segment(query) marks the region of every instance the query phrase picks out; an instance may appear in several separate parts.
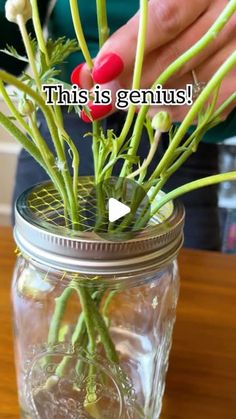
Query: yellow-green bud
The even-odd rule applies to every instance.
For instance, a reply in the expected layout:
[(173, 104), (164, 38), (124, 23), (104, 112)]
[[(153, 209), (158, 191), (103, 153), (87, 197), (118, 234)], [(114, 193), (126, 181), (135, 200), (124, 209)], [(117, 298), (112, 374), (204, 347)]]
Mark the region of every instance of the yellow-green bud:
[(29, 116), (30, 115), (35, 111), (35, 107), (32, 101), (28, 99), (23, 99), (19, 102), (18, 109), (21, 115), (25, 116)]
[(7, 0), (6, 4), (5, 5), (5, 13), (6, 17), (10, 22), (17, 23), (17, 16), (22, 16), (24, 20), (24, 22), (27, 22), (32, 16), (32, 9), (31, 5), (30, 0)]
[(153, 117), (152, 122), (152, 128), (161, 132), (162, 133), (167, 132), (170, 130), (172, 123), (171, 118), (169, 113), (165, 111), (160, 111)]

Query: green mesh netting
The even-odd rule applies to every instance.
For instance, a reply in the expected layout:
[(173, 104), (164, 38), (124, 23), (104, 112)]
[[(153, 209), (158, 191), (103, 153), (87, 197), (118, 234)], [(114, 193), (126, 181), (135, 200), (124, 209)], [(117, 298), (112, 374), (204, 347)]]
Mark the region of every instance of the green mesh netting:
[[(40, 224), (53, 226), (66, 228), (72, 230), (87, 232), (93, 231), (103, 233), (115, 231), (120, 232), (127, 232), (141, 230), (137, 226), (137, 221), (141, 218), (143, 209), (150, 210), (149, 200), (143, 188), (135, 182), (126, 179), (112, 178), (95, 186), (93, 178), (85, 178), (79, 183), (77, 200), (78, 204), (78, 220), (75, 224), (71, 220), (70, 214), (65, 212), (65, 206), (60, 194), (51, 183), (46, 183), (33, 188), (27, 196), (27, 203), (32, 216)], [(108, 200), (112, 197), (123, 203), (131, 208), (131, 213), (116, 222), (109, 223)]]

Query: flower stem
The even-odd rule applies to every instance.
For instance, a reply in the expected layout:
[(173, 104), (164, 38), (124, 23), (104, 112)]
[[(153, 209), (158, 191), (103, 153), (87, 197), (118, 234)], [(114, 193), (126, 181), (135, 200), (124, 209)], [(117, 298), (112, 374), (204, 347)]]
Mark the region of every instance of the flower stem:
[[(132, 86), (132, 90), (139, 89), (141, 80), (143, 62), (145, 50), (145, 44), (147, 28), (148, 6), (148, 0), (140, 0), (140, 12), (139, 27), (137, 44), (136, 51), (136, 57), (135, 61), (133, 77)], [(135, 105), (130, 105), (124, 126), (118, 139), (118, 149), (120, 149), (127, 136), (127, 135), (132, 124), (135, 113)], [(122, 171), (120, 177), (124, 176), (125, 168), (122, 174)]]
[(101, 48), (106, 41), (109, 35), (109, 31), (107, 19), (106, 4), (106, 0), (96, 0), (97, 10), (98, 33), (99, 35), (99, 47)]
[(78, 1), (76, 0), (69, 0), (74, 29), (75, 30), (78, 41), (80, 47), (86, 62), (89, 69), (93, 69), (93, 62), (90, 55), (86, 41), (84, 35), (81, 22), (79, 10), (78, 5)]
[[(154, 187), (149, 198), (150, 204), (151, 204), (161, 189), (162, 189), (169, 178), (186, 160), (196, 149), (202, 137), (200, 131), (206, 129), (205, 123), (199, 128), (190, 136), (191, 141), (190, 143), (189, 138), (183, 146), (186, 149), (178, 159), (172, 164), (174, 153), (176, 152), (177, 148), (192, 122), (200, 111), (211, 94), (213, 92), (217, 91), (221, 82), (224, 78), (236, 65), (236, 52), (234, 52), (218, 70), (209, 82), (192, 107), (176, 133), (163, 157), (154, 171), (149, 180), (160, 179)], [(147, 214), (144, 216), (150, 205), (147, 205), (142, 211), (140, 215), (140, 219), (144, 219), (147, 223)], [(206, 124), (210, 123), (211, 120), (219, 115), (217, 111), (210, 117), (206, 120)], [(226, 105), (230, 104), (234, 98), (234, 95), (230, 95), (232, 96), (226, 101)], [(224, 108), (224, 103), (221, 108), (221, 112)], [(149, 214), (149, 218), (153, 215)], [(212, 107), (212, 112), (215, 110)]]
[[(45, 163), (46, 170), (53, 183), (60, 192), (63, 198), (64, 196), (64, 191), (62, 192), (63, 179), (60, 172), (57, 171), (57, 168), (55, 171), (55, 159), (52, 153), (45, 142), (41, 135), (37, 125), (32, 116), (29, 120), (32, 131), (34, 143), (35, 143), (42, 156), (42, 158)], [(63, 201), (64, 201), (64, 210), (65, 218), (66, 220), (66, 215), (68, 211), (67, 202), (64, 197)]]
[[(107, 356), (109, 360), (109, 361), (117, 363), (118, 361), (118, 356), (116, 352), (115, 348), (104, 320), (100, 313), (98, 308), (97, 308), (95, 303), (91, 297), (87, 290), (84, 290), (84, 293), (82, 297), (85, 298), (89, 308), (93, 321), (104, 347)], [(78, 294), (81, 295), (78, 289), (77, 287)]]
[(186, 193), (197, 189), (215, 184), (226, 181), (236, 181), (236, 171), (231, 171), (233, 172), (227, 172), (227, 173), (210, 176), (190, 182), (184, 185), (179, 187), (172, 191), (168, 193), (162, 198), (159, 201), (154, 207), (152, 211), (151, 216), (154, 216), (159, 209), (164, 205), (171, 200), (175, 199), (180, 196)]
[[(202, 124), (200, 124), (197, 128), (189, 137), (184, 143), (183, 145), (176, 150), (176, 153), (178, 150), (180, 156), (176, 159), (177, 156), (174, 157), (174, 162), (168, 168), (165, 173), (168, 178), (184, 163), (191, 154), (197, 150), (197, 147), (208, 127), (214, 126), (216, 123), (215, 121), (219, 120), (224, 110), (228, 108), (234, 102), (236, 102), (236, 93), (233, 93), (214, 113), (214, 109), (212, 109), (212, 115), (210, 115), (208, 120)], [(183, 152), (181, 154), (181, 148)]]
[(79, 177), (78, 179), (79, 174), (79, 170), (80, 156), (78, 151), (74, 143), (65, 130), (63, 124), (63, 120), (62, 118), (58, 118), (58, 126), (60, 134), (62, 138), (68, 145), (72, 153), (73, 157), (72, 161), (73, 175), (73, 196), (74, 194), (73, 201), (73, 205), (75, 206), (75, 210), (77, 214), (77, 219), (74, 227), (76, 228), (76, 226), (79, 222), (79, 210), (78, 193)]
[(35, 57), (32, 49), (30, 40), (26, 27), (24, 19), (22, 15), (18, 15), (17, 17), (17, 21), (26, 50), (29, 61), (29, 63), (32, 69), (36, 85), (39, 91), (40, 93), (41, 91), (41, 83), (38, 72)]
[(55, 303), (55, 308), (52, 319), (50, 325), (48, 337), (48, 343), (51, 345), (55, 345), (58, 341), (58, 337), (61, 321), (67, 306), (68, 300), (74, 289), (68, 286), (64, 290), (60, 296), (61, 297), (59, 297), (55, 299), (56, 305)]
[[(74, 331), (71, 340), (72, 347), (73, 347), (80, 344), (79, 340), (81, 339), (82, 340), (86, 332), (86, 330), (84, 318), (84, 313), (81, 313), (78, 320)], [(55, 374), (59, 377), (63, 377), (67, 368), (70, 363), (71, 359), (69, 355), (65, 355), (62, 360), (58, 366), (55, 372)]]
[(46, 44), (44, 38), (43, 31), (41, 25), (38, 8), (37, 0), (31, 0), (32, 12), (32, 16), (33, 24), (35, 32), (39, 46), (40, 50), (42, 51), (45, 56), (45, 59), (48, 66), (50, 65), (50, 62), (47, 50)]
[(83, 285), (81, 286), (76, 287), (77, 293), (79, 294), (80, 302), (83, 314), (89, 339), (89, 350), (90, 354), (93, 354), (95, 350), (96, 344), (96, 339), (94, 323), (94, 315), (90, 302), (90, 295)]
[(75, 227), (78, 222), (78, 215), (76, 210), (76, 206), (71, 185), (71, 178), (67, 167), (67, 163), (58, 133), (58, 128), (55, 123), (53, 116), (54, 115), (46, 104), (41, 96), (27, 85), (25, 84), (15, 77), (0, 69), (0, 79), (8, 83), (13, 85), (31, 97), (39, 105), (43, 112), (45, 116), (47, 123), (57, 154), (59, 161), (65, 166), (65, 170), (62, 171), (62, 173), (65, 185), (60, 190), (60, 192), (64, 192), (62, 196), (65, 203), (66, 198), (66, 207), (70, 209), (70, 213), (73, 224)]
[(0, 124), (15, 138), (16, 138), (19, 143), (27, 150), (29, 154), (33, 156), (35, 160), (39, 163), (54, 183), (63, 200), (66, 212), (67, 204), (67, 198), (65, 194), (64, 195), (64, 190), (63, 185), (59, 177), (48, 164), (46, 164), (47, 159), (43, 158), (42, 154), (34, 143), (27, 138), (15, 124), (10, 121), (5, 115), (0, 112)]
[(100, 335), (100, 337), (107, 355), (109, 361), (114, 363), (118, 363), (119, 361), (118, 355), (115, 348), (114, 344), (109, 334), (109, 332), (106, 325), (104, 320), (100, 314), (101, 313), (96, 313), (95, 318), (95, 322)]
[[(98, 27), (99, 43), (99, 47), (101, 48), (107, 39), (109, 34), (109, 30), (107, 20), (106, 4), (106, 0), (96, 0), (97, 18)], [(99, 169), (100, 171), (99, 162), (99, 155), (101, 151), (99, 141), (99, 137), (101, 126), (101, 121), (93, 121), (92, 125), (93, 127), (93, 143), (92, 147), (93, 153), (94, 168), (95, 178), (95, 183), (99, 183)]]
[(8, 131), (10, 135), (17, 139), (18, 142), (27, 150), (29, 154), (33, 156), (36, 161), (47, 171), (45, 164), (39, 151), (35, 145), (35, 144), (30, 141), (28, 137), (22, 133), (20, 129), (7, 117), (1, 112), (0, 113), (0, 125), (2, 125), (6, 131)]
[(164, 169), (164, 168), (168, 166), (170, 159), (171, 159), (176, 148), (180, 143), (182, 139), (186, 133), (189, 127), (193, 122), (204, 105), (212, 93), (217, 89), (219, 85), (227, 74), (236, 66), (236, 51), (231, 54), (231, 55), (217, 71), (194, 103), (187, 115), (178, 129), (165, 154), (159, 163), (152, 176), (152, 178), (158, 178)]
[[(160, 75), (152, 86), (152, 90), (156, 90), (155, 89), (157, 85), (164, 85), (168, 81), (170, 77), (178, 71), (190, 60), (197, 55), (210, 44), (214, 40), (224, 27), (230, 19), (236, 10), (236, 0), (231, 0), (227, 5), (211, 27), (204, 36), (187, 51), (183, 54), (176, 60)], [(134, 129), (132, 138), (129, 149), (128, 154), (135, 155), (137, 151), (141, 138), (142, 133), (142, 129), (149, 107), (148, 105), (142, 106), (137, 118)], [(124, 177), (127, 170), (130, 165), (129, 161), (125, 161), (121, 172)]]
[(153, 159), (154, 156), (158, 146), (160, 138), (161, 138), (161, 132), (157, 130), (155, 134), (155, 137), (153, 143), (151, 144), (149, 152), (146, 159), (144, 160), (142, 165), (135, 171), (128, 175), (127, 178), (132, 179), (136, 177), (137, 175), (141, 174), (146, 170)]
[(216, 118), (221, 116), (226, 109), (234, 103), (235, 105), (236, 103), (236, 92), (234, 93), (224, 101), (224, 103), (217, 109), (213, 115), (212, 119), (216, 119)]
[[(78, 214), (76, 206), (76, 199), (78, 198), (73, 195), (73, 190), (71, 178), (68, 167), (63, 147), (57, 132), (56, 125), (54, 128), (54, 117), (57, 123), (58, 121), (58, 115), (53, 113), (52, 109), (49, 106), (48, 109), (52, 116), (52, 122), (49, 127), (51, 126), (51, 134), (55, 147), (57, 153), (58, 159), (61, 163), (61, 166), (65, 168), (62, 172), (63, 177), (65, 182), (67, 195), (69, 200), (70, 206), (69, 205), (72, 220), (74, 228), (78, 223)], [(44, 96), (41, 91), (41, 81), (39, 76), (35, 59), (31, 44), (24, 20), (22, 15), (18, 15), (17, 20), (18, 24), (22, 37), (26, 50), (30, 65), (32, 69), (34, 76), (36, 85), (38, 89), (41, 93), (44, 99)], [(37, 18), (37, 11), (35, 17), (37, 23), (36, 27), (39, 37), (41, 32), (41, 27), (39, 17)], [(44, 43), (44, 48), (46, 51), (46, 47)]]
[(0, 92), (5, 102), (13, 116), (14, 116), (30, 137), (32, 137), (32, 132), (30, 128), (24, 119), (19, 112), (10, 98), (6, 90), (2, 81), (0, 79)]
[(99, 167), (98, 163), (99, 159), (99, 137), (98, 139), (100, 127), (100, 122), (98, 121), (94, 121), (92, 124), (93, 131), (92, 144), (93, 160), (94, 164), (94, 168), (95, 184), (99, 183), (98, 182), (99, 174)]

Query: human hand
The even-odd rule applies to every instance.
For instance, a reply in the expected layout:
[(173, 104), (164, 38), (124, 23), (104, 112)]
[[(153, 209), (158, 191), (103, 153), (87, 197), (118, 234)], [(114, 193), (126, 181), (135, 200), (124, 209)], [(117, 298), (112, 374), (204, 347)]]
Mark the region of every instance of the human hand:
[[(141, 88), (149, 88), (164, 69), (200, 39), (214, 22), (227, 4), (227, 0), (199, 0), (189, 5), (189, 0), (149, 0), (148, 26), (141, 84)], [(94, 68), (91, 74), (86, 65), (81, 66), (77, 72), (76, 76), (81, 87), (91, 89), (94, 83), (100, 83), (102, 88), (111, 90), (114, 99), (117, 90), (121, 88), (130, 89), (132, 84), (132, 77), (135, 58), (139, 19), (139, 12), (130, 21), (111, 36), (100, 51), (94, 61)], [(199, 81), (208, 82), (217, 69), (236, 48), (236, 16), (233, 16), (219, 35), (207, 48), (182, 67), (168, 82), (164, 88), (179, 89), (193, 83), (192, 70), (194, 69)], [(229, 95), (236, 91), (236, 68), (223, 81), (219, 96), (218, 105), (222, 103)], [(115, 111), (114, 102), (112, 106), (90, 105), (91, 116), (95, 119), (99, 119)], [(173, 121), (182, 121), (188, 110), (188, 106), (171, 106), (167, 109), (172, 115)], [(152, 106), (149, 111), (151, 115), (156, 113), (161, 107)], [(88, 117), (84, 115), (84, 119), (88, 121)], [(232, 108), (227, 111), (230, 112)]]

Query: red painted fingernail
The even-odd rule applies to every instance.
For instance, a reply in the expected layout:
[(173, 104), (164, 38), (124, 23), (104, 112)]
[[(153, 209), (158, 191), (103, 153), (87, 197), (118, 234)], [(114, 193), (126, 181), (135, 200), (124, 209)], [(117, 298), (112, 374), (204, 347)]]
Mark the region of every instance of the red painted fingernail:
[(88, 116), (84, 110), (81, 113), (81, 117), (84, 122), (90, 123), (91, 121), (99, 119), (104, 117), (111, 112), (112, 108), (112, 104), (102, 105), (94, 104), (91, 102), (89, 102), (87, 106), (88, 106), (90, 112), (91, 118)]
[(81, 70), (85, 63), (83, 63), (81, 64), (76, 67), (75, 68), (72, 72), (71, 75), (71, 82), (72, 84), (76, 84), (77, 86), (81, 88), (80, 78), (80, 74)]
[(123, 61), (120, 56), (114, 53), (108, 53), (110, 54), (106, 54), (96, 63), (95, 61), (95, 65), (93, 69), (92, 74), (93, 80), (97, 83), (101, 84), (106, 83), (114, 79), (123, 71), (124, 65)]

